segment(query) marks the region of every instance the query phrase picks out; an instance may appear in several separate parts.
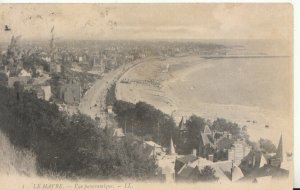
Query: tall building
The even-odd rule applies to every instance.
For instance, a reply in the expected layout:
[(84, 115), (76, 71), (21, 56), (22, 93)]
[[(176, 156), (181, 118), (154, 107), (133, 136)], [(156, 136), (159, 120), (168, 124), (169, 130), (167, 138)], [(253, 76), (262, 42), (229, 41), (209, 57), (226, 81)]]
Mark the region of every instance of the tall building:
[(249, 154), (251, 150), (251, 148), (244, 140), (240, 139), (236, 140), (233, 145), (228, 151), (228, 160), (232, 161), (237, 165), (238, 165), (242, 162), (240, 161)]

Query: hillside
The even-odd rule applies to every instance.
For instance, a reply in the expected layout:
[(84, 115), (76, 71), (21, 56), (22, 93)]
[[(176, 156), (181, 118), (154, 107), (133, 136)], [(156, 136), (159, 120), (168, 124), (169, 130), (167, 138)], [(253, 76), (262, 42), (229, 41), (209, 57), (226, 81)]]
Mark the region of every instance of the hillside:
[(16, 148), (10, 143), (8, 138), (0, 131), (0, 173), (3, 175), (8, 175), (6, 176), (19, 174), (29, 176), (34, 176), (36, 173), (36, 160), (35, 156), (32, 152), (25, 150), (20, 150)]
[[(114, 141), (105, 130), (98, 128), (94, 120), (87, 116), (82, 114), (78, 114), (71, 116), (59, 111), (57, 105), (38, 99), (31, 94), (26, 92), (10, 89), (0, 86), (0, 119), (1, 123), (0, 128), (10, 141), (12, 145), (22, 151), (18, 152), (4, 150), (13, 150), (5, 138), (2, 143), (5, 148), (1, 154), (5, 154), (11, 152), (0, 164), (5, 165), (8, 159), (13, 161), (11, 165), (17, 167), (22, 174), (22, 167), (28, 167), (31, 172), (36, 164), (36, 174), (40, 176), (60, 176), (70, 178), (119, 179), (125, 178), (140, 179), (150, 179), (154, 177), (156, 166), (154, 160), (142, 156), (136, 151), (131, 142), (134, 137), (127, 137), (119, 141)], [(27, 159), (29, 163), (23, 162), (17, 158), (28, 158), (30, 149), (36, 156), (36, 163), (31, 158)]]

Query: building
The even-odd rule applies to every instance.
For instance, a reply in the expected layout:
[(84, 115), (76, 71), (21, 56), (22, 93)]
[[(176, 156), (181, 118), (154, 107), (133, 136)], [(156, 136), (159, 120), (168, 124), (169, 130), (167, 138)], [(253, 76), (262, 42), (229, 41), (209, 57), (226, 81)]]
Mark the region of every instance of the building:
[(240, 168), (231, 161), (224, 161), (214, 162), (210, 160), (204, 158), (198, 157), (198, 158), (193, 155), (191, 156), (186, 156), (179, 158), (176, 159), (175, 167), (176, 181), (199, 181), (199, 176), (204, 168), (208, 166), (214, 170), (215, 172), (214, 176), (215, 175), (218, 179), (219, 182), (224, 182), (237, 181), (243, 178), (244, 176)]
[(47, 101), (49, 101), (52, 95), (51, 90), (51, 86), (49, 85), (44, 85), (42, 86), (41, 87), (41, 88), (43, 92), (43, 99)]
[(268, 164), (272, 166), (280, 168), (281, 166), (281, 164), (283, 160), (283, 149), (282, 140), (282, 136), (281, 134), (280, 139), (278, 145), (277, 150), (275, 155), (268, 159)]
[(44, 73), (44, 69), (43, 66), (35, 66), (35, 68), (36, 72), (35, 70), (36, 74), (42, 75)]
[(163, 147), (160, 145), (152, 141), (142, 141), (139, 146), (139, 151), (141, 154), (142, 155), (148, 158), (153, 158), (155, 159), (160, 156), (165, 155), (165, 151)]
[(52, 73), (60, 73), (61, 71), (61, 65), (53, 62), (50, 62), (49, 65), (49, 72)]
[(27, 90), (36, 95), (37, 98), (40, 99), (44, 100), (49, 101), (52, 95), (51, 90), (51, 86), (49, 85), (28, 85), (24, 88)]
[(175, 161), (177, 157), (177, 155), (174, 155), (162, 154), (162, 156), (159, 156), (159, 159), (157, 159), (158, 170), (157, 172), (158, 176), (160, 176), (161, 181), (168, 182), (174, 182), (175, 180)]
[(20, 71), (18, 75), (20, 77), (31, 77), (31, 73), (30, 73), (24, 69), (20, 70)]
[(113, 114), (113, 106), (107, 106), (107, 113), (109, 114)]
[(231, 148), (231, 149), (228, 150), (228, 159), (229, 161), (233, 161), (236, 165), (239, 165), (244, 157), (245, 157), (250, 153), (251, 149), (251, 147), (242, 139), (238, 139), (238, 140), (234, 142)]
[(27, 76), (21, 76), (19, 77), (9, 77), (8, 79), (8, 83), (7, 83), (9, 88), (13, 88), (15, 83), (18, 82), (22, 85), (27, 85), (29, 80), (30, 80), (31, 77)]
[(80, 103), (81, 95), (81, 89), (80, 84), (74, 83), (75, 82), (70, 82), (70, 83), (62, 85), (60, 88), (60, 95), (59, 97), (66, 103), (71, 105)]
[[(251, 169), (246, 176), (241, 179), (240, 181), (248, 181), (256, 183), (258, 183), (262, 181), (269, 181), (275, 179), (275, 180), (279, 179), (286, 178), (289, 176), (289, 170), (281, 168), (281, 166), (283, 159), (283, 154), (282, 137), (281, 135), (278, 145), (276, 152), (277, 153), (272, 153), (264, 154), (260, 152), (255, 154), (253, 152), (246, 157), (243, 161), (244, 165), (243, 167), (248, 166), (247, 170)], [(250, 166), (252, 168), (249, 168), (249, 164)]]
[(125, 135), (122, 128), (114, 128), (113, 131), (113, 135), (112, 136), (117, 139), (117, 140), (122, 138), (126, 136)]

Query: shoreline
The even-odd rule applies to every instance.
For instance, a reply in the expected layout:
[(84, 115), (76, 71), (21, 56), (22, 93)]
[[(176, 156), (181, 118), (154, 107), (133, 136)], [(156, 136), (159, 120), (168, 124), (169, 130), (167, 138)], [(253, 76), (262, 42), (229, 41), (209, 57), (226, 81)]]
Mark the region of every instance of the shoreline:
[[(284, 117), (282, 113), (271, 110), (262, 109), (257, 106), (253, 106), (234, 104), (229, 104), (202, 102), (198, 99), (189, 98), (186, 102), (184, 93), (194, 92), (192, 88), (185, 92), (186, 89), (171, 89), (170, 83), (177, 85), (178, 81), (185, 82), (184, 77), (197, 69), (199, 70), (208, 68), (210, 64), (191, 64), (186, 67), (181, 68), (181, 64), (186, 64), (184, 59), (190, 59), (201, 60), (201, 57), (189, 56), (179, 60), (177, 57), (173, 58), (169, 58), (165, 61), (155, 60), (151, 62), (147, 61), (132, 68), (125, 73), (123, 75), (116, 83), (116, 99), (134, 103), (142, 101), (152, 105), (163, 112), (174, 117), (177, 124), (182, 116), (190, 116), (194, 114), (207, 119), (213, 120), (217, 118), (224, 118), (240, 125), (241, 127), (245, 125), (248, 126), (249, 135), (251, 140), (257, 141), (261, 138), (268, 138), (275, 144), (277, 144), (281, 132), (283, 133), (283, 137), (288, 145), (285, 147), (293, 147), (290, 135), (292, 132), (292, 113)], [(136, 83), (121, 83), (122, 78), (126, 78), (138, 81), (139, 80), (149, 80), (156, 79), (161, 84), (160, 88)], [(170, 64), (170, 68), (176, 64), (180, 69), (169, 73), (162, 72), (162, 68), (166, 63)], [(270, 125), (268, 129), (264, 126)], [(179, 76), (173, 73), (178, 72)], [(143, 70), (147, 70), (147, 72), (143, 72)]]

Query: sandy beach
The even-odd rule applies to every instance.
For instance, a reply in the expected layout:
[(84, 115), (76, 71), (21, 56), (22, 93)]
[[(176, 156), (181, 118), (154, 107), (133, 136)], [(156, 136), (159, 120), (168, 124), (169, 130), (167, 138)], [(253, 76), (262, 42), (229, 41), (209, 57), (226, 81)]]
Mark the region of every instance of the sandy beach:
[(269, 58), (247, 59), (205, 59), (195, 56), (190, 56), (186, 57), (177, 57), (164, 60), (158, 58), (151, 61), (146, 61), (128, 70), (117, 82), (116, 95), (118, 99), (134, 103), (141, 101), (147, 102), (164, 112), (173, 116), (178, 123), (182, 116), (189, 116), (193, 114), (212, 120), (220, 117), (237, 123), (241, 126), (247, 126), (249, 135), (251, 139), (256, 141), (260, 138), (267, 138), (277, 144), (282, 132), (283, 135), (285, 147), (289, 147), (287, 152), (292, 151), (292, 140), (291, 136), (292, 132), (292, 93), (291, 89), (292, 71), (289, 58)]

